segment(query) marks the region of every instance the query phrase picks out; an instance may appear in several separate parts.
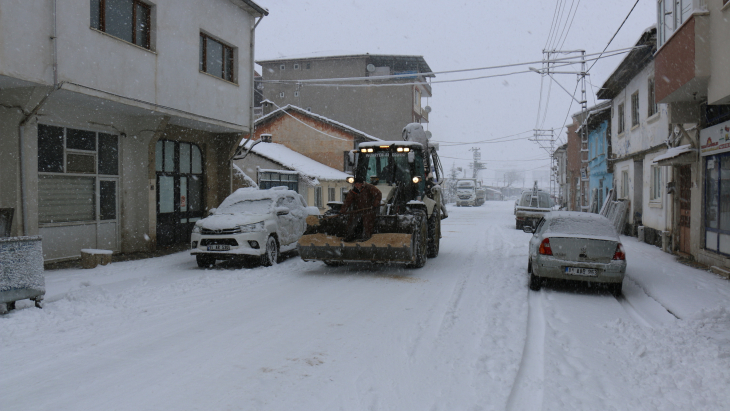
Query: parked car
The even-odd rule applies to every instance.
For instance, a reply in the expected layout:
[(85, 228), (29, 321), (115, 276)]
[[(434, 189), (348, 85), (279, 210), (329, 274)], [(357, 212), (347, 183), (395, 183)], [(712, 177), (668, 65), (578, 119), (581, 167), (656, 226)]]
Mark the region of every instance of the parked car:
[(241, 188), (225, 199), (218, 208), (211, 210), (211, 215), (196, 222), (191, 235), (191, 254), (196, 256), (198, 267), (210, 267), (218, 260), (257, 258), (265, 267), (279, 261), (280, 253), (296, 249), (297, 242), (306, 229), (306, 217), (311, 214), (319, 214), (317, 207), (308, 207), (303, 197), (296, 192), (283, 187), (276, 187), (266, 190), (251, 188)]
[(533, 290), (539, 290), (544, 279), (548, 278), (606, 284), (614, 296), (620, 296), (626, 268), (626, 256), (619, 237), (610, 221), (605, 217), (597, 214), (567, 211), (555, 211), (545, 215), (535, 228), (526, 225), (523, 230), (534, 234), (529, 242), (528, 259), (529, 287)]
[(519, 202), (517, 202), (514, 208), (514, 213), (516, 220), (516, 229), (521, 229), (525, 226), (530, 226), (535, 227), (540, 219), (550, 212), (553, 204), (549, 193), (535, 188), (532, 190), (526, 190), (522, 192)]

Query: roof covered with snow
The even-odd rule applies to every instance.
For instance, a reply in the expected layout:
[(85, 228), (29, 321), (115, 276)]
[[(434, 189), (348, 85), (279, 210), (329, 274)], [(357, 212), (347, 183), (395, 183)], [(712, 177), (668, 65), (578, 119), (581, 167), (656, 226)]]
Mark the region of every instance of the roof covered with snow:
[[(255, 125), (258, 126), (267, 123), (287, 114), (289, 112), (294, 111), (301, 114), (334, 127), (348, 133), (352, 134), (357, 137), (372, 141), (380, 141), (380, 139), (347, 125), (318, 114), (313, 113), (309, 111), (293, 105), (286, 105), (256, 120)], [(262, 103), (267, 102), (272, 103), (268, 100), (264, 100)]]
[(284, 145), (273, 143), (264, 143), (254, 144), (256, 142), (250, 142), (244, 147), (247, 149), (253, 145), (252, 152), (258, 155), (266, 158), (288, 169), (299, 172), (300, 174), (310, 178), (322, 180), (345, 180), (350, 175), (321, 163), (292, 150)]
[(665, 153), (658, 156), (653, 159), (653, 163), (656, 163), (660, 161), (675, 158), (683, 154), (697, 151), (696, 149), (692, 148), (691, 144), (690, 144), (669, 148)]
[(640, 47), (629, 52), (622, 61), (605, 82), (596, 94), (597, 99), (613, 99), (628, 85), (630, 81), (654, 59), (654, 54), (657, 49), (657, 32), (656, 25), (652, 25), (643, 31), (634, 47)]

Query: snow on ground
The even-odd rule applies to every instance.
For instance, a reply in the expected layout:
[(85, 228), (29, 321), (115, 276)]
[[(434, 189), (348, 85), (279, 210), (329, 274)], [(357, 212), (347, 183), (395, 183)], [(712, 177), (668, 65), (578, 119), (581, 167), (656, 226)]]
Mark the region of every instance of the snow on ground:
[(128, 410), (151, 409), (200, 410), (222, 409), (239, 410), (635, 410), (640, 409), (723, 410), (730, 400), (730, 283), (710, 273), (682, 265), (657, 248), (623, 237), (628, 264), (623, 297), (616, 299), (606, 293), (545, 286), (540, 292), (528, 292), (526, 268), (528, 234), (514, 229), (513, 202), (490, 202), (479, 208), (452, 208), (444, 224), (440, 255), (421, 269), (359, 264), (335, 268), (293, 257), (274, 267), (198, 269), (193, 257), (186, 253), (145, 260), (116, 263), (90, 270), (71, 269), (46, 272), (46, 306), (40, 311), (26, 301), (18, 303), (19, 309), (0, 318), (0, 402), (3, 410)]

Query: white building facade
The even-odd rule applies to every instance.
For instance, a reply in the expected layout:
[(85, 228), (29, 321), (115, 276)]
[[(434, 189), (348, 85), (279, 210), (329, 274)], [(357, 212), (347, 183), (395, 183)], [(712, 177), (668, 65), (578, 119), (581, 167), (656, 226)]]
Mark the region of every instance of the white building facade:
[(673, 202), (667, 191), (667, 184), (673, 181), (671, 168), (655, 164), (654, 158), (667, 152), (670, 130), (666, 106), (656, 103), (653, 53), (656, 49), (656, 28), (650, 28), (645, 31), (636, 45), (646, 47), (630, 52), (604, 84), (598, 95), (599, 99), (612, 99), (611, 133), (612, 157), (615, 190), (618, 198), (629, 199), (630, 206), (625, 233), (636, 235), (639, 227), (643, 227), (644, 241), (658, 246), (662, 246), (662, 235), (666, 238), (672, 226)]
[(188, 240), (190, 225), (203, 215), (206, 208), (215, 207), (230, 191), (231, 159), (242, 136), (250, 132), (252, 121), (253, 48), (255, 24), (268, 12), (250, 0), (158, 0), (154, 3), (137, 0), (6, 0), (0, 3), (0, 175), (0, 208), (15, 210), (11, 235), (42, 235), (45, 261), (53, 261), (78, 257), (81, 248), (101, 248), (121, 252), (143, 251)]

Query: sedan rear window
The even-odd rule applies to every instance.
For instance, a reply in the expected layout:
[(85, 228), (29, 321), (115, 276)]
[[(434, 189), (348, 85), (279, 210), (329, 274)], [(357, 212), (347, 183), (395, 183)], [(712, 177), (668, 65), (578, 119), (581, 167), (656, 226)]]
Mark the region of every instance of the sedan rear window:
[(270, 199), (259, 199), (255, 200), (248, 200), (240, 201), (227, 205), (222, 205), (217, 209), (216, 214), (235, 214), (239, 213), (248, 214), (265, 214), (270, 211), (273, 201)]
[(572, 235), (609, 236), (614, 238), (617, 234), (613, 226), (607, 220), (590, 218), (563, 218), (557, 217), (550, 220), (549, 231), (552, 233), (558, 233)]

